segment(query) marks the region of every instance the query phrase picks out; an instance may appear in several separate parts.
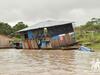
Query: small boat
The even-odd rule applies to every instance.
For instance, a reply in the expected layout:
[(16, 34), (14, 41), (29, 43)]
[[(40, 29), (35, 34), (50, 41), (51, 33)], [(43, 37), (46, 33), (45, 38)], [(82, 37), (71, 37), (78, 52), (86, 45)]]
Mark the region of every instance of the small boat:
[(94, 52), (92, 49), (84, 46), (80, 46), (79, 50), (81, 51), (85, 51)]
[(18, 49), (23, 49), (22, 44), (23, 43), (17, 42), (12, 44), (14, 45), (11, 47)]

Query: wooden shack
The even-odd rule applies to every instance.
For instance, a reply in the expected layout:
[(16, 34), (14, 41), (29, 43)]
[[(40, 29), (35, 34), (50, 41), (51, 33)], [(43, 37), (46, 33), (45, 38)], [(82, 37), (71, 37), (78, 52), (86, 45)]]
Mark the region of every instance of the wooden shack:
[(64, 21), (53, 21), (49, 20), (47, 21), (41, 22), (27, 28), (23, 29), (17, 32), (22, 36), (23, 42), (23, 48), (28, 49), (35, 49), (40, 48), (38, 49), (45, 48), (56, 48), (67, 47), (74, 44), (76, 42), (75, 39), (73, 25), (72, 21), (71, 23)]
[(0, 48), (11, 48), (11, 46), (10, 41), (13, 40), (9, 37), (4, 35), (0, 35)]

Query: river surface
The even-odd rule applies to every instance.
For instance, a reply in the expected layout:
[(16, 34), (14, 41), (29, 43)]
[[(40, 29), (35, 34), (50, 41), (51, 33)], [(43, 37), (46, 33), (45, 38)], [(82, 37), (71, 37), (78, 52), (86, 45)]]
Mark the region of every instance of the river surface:
[(100, 57), (100, 52), (83, 52), (76, 50), (25, 50), (9, 49), (0, 49), (0, 75), (100, 75), (100, 67), (99, 69), (95, 71), (91, 69), (91, 62), (96, 59), (99, 59)]

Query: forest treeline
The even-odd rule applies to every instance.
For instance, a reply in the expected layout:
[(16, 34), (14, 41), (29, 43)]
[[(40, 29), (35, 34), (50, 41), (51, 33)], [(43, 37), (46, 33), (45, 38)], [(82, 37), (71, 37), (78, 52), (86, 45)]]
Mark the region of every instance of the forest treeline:
[(22, 22), (18, 22), (15, 26), (11, 27), (12, 26), (7, 23), (1, 22), (0, 23), (0, 34), (12, 36), (15, 36), (16, 31), (20, 30), (27, 27), (29, 26), (27, 25)]
[(85, 24), (86, 25), (81, 25), (80, 27), (76, 27), (76, 31), (78, 29), (80, 29), (80, 31), (95, 31), (99, 32), (100, 30), (100, 18), (92, 18), (92, 19)]
[(96, 50), (100, 50), (100, 18), (92, 18), (92, 19), (85, 24), (86, 25), (81, 25), (75, 28), (76, 36), (77, 41), (80, 41), (78, 42), (84, 45), (87, 46)]
[[(0, 34), (7, 35), (11, 35), (11, 36), (15, 35), (15, 32), (24, 28), (28, 27), (28, 25), (27, 25), (22, 22), (18, 22), (15, 26), (11, 27), (12, 26), (7, 23), (1, 22), (0, 23)], [(93, 18), (84, 25), (80, 25), (80, 26), (75, 28), (76, 31), (82, 31), (80, 32), (87, 31), (96, 31), (100, 32), (100, 18)]]

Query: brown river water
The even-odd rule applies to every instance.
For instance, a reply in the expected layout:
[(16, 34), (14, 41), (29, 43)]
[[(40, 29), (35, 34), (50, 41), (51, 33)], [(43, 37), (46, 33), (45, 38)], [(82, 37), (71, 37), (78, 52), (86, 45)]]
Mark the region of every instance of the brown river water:
[(97, 59), (100, 58), (100, 52), (83, 52), (76, 50), (25, 50), (9, 49), (0, 49), (0, 75), (100, 75), (100, 67), (98, 71), (95, 71), (91, 69), (91, 63), (93, 59)]

